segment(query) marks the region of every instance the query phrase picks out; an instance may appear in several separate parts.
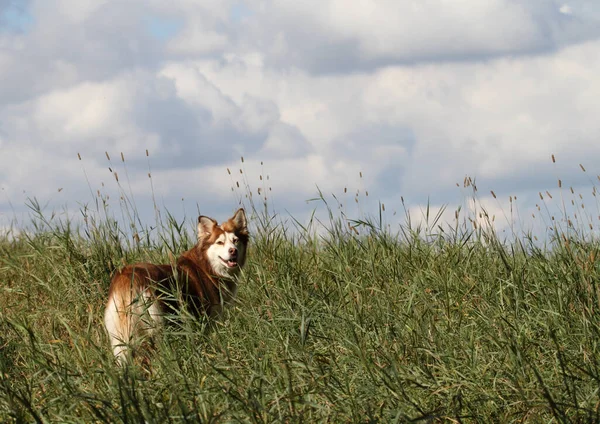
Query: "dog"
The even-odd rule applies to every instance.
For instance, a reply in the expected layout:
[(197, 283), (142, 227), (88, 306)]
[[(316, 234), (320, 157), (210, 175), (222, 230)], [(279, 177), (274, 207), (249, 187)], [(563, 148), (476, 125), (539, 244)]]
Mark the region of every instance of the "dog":
[[(245, 263), (249, 236), (246, 217), (244, 209), (240, 208), (231, 218), (220, 225), (214, 219), (204, 216), (199, 216), (197, 225), (198, 237), (197, 244), (179, 257), (175, 265), (159, 265), (148, 263), (140, 263), (126, 266), (114, 275), (111, 281), (104, 317), (104, 322), (116, 360), (121, 366), (135, 354), (136, 347), (145, 340), (152, 339), (158, 329), (163, 325), (165, 315), (180, 312), (183, 306), (196, 317), (206, 316), (212, 318), (217, 318), (223, 313), (223, 308), (234, 300), (237, 290), (237, 277)], [(180, 289), (180, 298), (167, 295)]]

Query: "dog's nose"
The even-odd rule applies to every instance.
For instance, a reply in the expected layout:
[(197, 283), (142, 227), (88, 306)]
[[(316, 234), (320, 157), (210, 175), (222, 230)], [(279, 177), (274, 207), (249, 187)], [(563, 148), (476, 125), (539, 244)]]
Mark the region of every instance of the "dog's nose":
[(229, 248), (229, 253), (232, 257), (233, 256), (237, 255), (237, 249), (233, 247)]

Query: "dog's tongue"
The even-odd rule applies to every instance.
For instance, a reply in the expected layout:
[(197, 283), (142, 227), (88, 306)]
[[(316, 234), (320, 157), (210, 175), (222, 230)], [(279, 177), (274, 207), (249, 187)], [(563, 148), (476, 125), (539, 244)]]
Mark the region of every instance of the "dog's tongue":
[(227, 262), (227, 266), (229, 267), (233, 267), (237, 266), (237, 262), (235, 261), (228, 260)]

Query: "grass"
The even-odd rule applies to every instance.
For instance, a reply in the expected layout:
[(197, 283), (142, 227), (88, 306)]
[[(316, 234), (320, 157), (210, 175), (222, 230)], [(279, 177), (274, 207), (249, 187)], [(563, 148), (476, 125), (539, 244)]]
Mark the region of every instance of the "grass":
[(101, 321), (111, 273), (123, 263), (146, 260), (165, 263), (193, 243), (193, 236), (170, 216), (152, 237), (132, 218), (124, 227), (106, 213), (101, 201), (96, 215), (84, 210), (85, 222), (79, 226), (57, 217), (47, 219), (36, 202), (31, 202), (34, 226), (15, 235), (0, 238), (0, 422), (409, 422), (600, 422), (600, 270), (597, 263), (600, 245), (590, 234), (577, 231), (566, 216), (556, 221), (548, 247), (541, 247), (525, 234), (508, 243), (474, 218), (454, 227), (442, 227), (434, 215), (422, 226), (406, 223), (397, 234), (383, 229), (379, 219), (350, 220), (329, 207), (329, 220), (321, 233), (271, 215), (265, 199), (259, 211), (247, 195), (253, 217), (253, 234), (248, 262), (240, 282), (239, 301), (211, 331), (205, 331), (206, 323), (183, 318), (177, 326), (169, 327), (158, 340), (151, 373), (134, 366), (123, 370), (115, 366)]

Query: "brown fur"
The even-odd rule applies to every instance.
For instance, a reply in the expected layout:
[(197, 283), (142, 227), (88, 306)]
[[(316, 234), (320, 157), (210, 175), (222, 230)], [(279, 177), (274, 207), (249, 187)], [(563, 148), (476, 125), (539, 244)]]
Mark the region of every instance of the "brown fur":
[[(206, 228), (199, 224), (198, 243), (191, 249), (181, 254), (175, 266), (140, 263), (126, 266), (114, 275), (111, 282), (105, 316), (105, 324), (110, 335), (115, 355), (122, 362), (122, 354), (137, 336), (152, 336), (156, 327), (160, 325), (162, 315), (178, 311), (183, 306), (196, 317), (204, 315), (211, 317), (218, 316), (225, 305), (232, 301), (237, 290), (236, 276), (245, 261), (245, 251), (249, 239), (244, 212), (241, 208), (234, 216), (220, 226), (214, 220), (206, 221), (206, 217), (200, 217), (198, 222), (209, 222), (210, 232), (201, 232)], [(206, 252), (224, 232), (234, 233), (238, 240), (238, 245), (243, 246), (243, 251), (237, 261), (238, 265), (231, 276), (225, 277), (217, 275), (207, 256)], [(180, 289), (184, 305), (169, 296), (163, 296), (162, 293), (173, 293)], [(242, 211), (243, 221), (233, 221)]]

